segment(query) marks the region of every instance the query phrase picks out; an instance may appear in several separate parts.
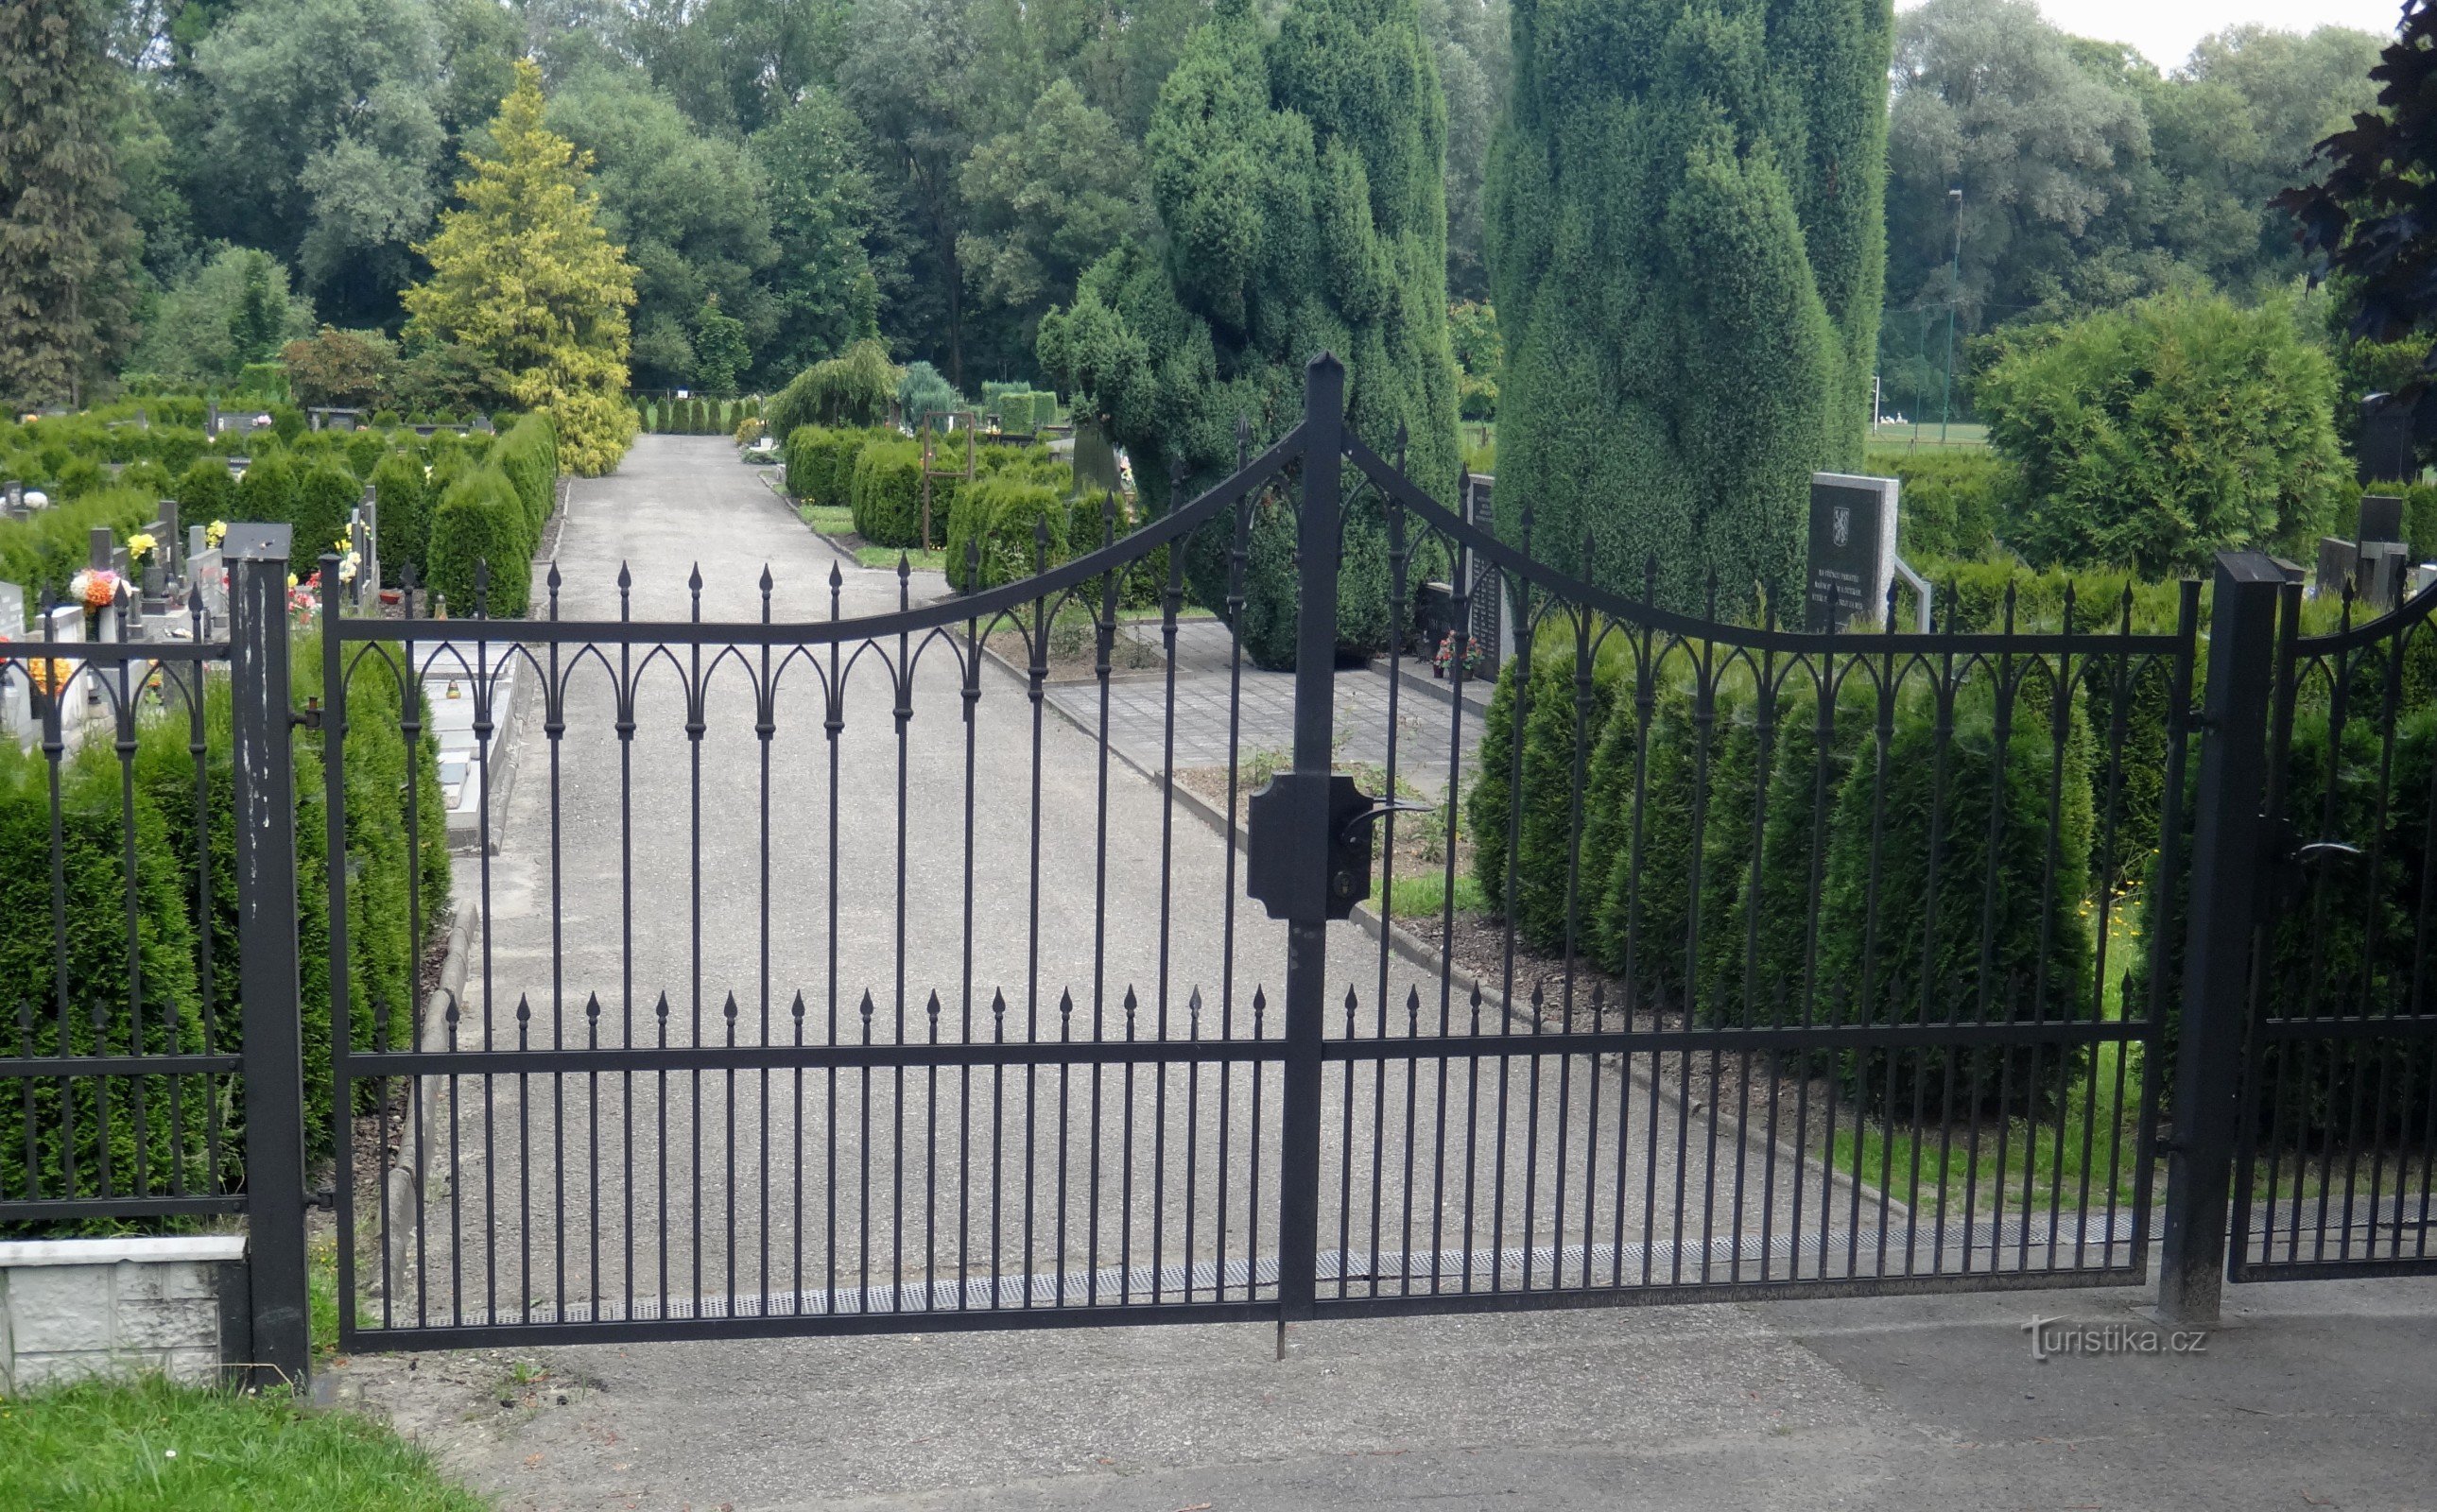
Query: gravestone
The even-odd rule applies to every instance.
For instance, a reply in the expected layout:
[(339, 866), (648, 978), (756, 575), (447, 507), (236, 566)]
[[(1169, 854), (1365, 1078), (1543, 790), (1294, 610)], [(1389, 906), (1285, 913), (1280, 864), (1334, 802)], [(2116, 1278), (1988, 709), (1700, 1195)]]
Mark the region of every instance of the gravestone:
[(1806, 628), (1815, 633), (1844, 629), (1858, 620), (1867, 626), (1883, 616), (1894, 576), (1900, 485), (1897, 479), (1821, 473), (1813, 477), (1806, 586)]
[(1114, 449), (1095, 419), (1078, 419), (1073, 461), (1073, 481), (1076, 489), (1086, 496), (1116, 492), (1120, 481)]
[(5, 485), (5, 494), (0, 494), (0, 502), (4, 502), (8, 514), (12, 517), (22, 517), (26, 512), (24, 484), (20, 480), (10, 479)]
[(215, 547), (197, 550), (189, 561), (189, 576), (193, 588), (200, 593), (207, 619), (207, 628), (226, 624), (229, 613), (228, 583), (221, 551)]
[(220, 428), (219, 422), (220, 417), (219, 408), (216, 403), (207, 403), (205, 412), (204, 431), (207, 439), (218, 434)]
[(2403, 499), (2395, 495), (2365, 495), (2361, 497), (2357, 539), (2360, 542), (2401, 542), (2405, 540), (2403, 532)]
[[(22, 663), (0, 664), (0, 733), (26, 743), (36, 734), (31, 716), (27, 668)], [(21, 584), (0, 582), (0, 641), (22, 642), (26, 635), (26, 590)]]
[[(1470, 562), (1470, 581), (1466, 585), (1471, 618), (1470, 638), (1492, 668), (1502, 666), (1513, 650), (1505, 631), (1502, 578), (1475, 553)], [(1460, 504), (1464, 518), (1484, 531), (1495, 534), (1494, 475), (1466, 474), (1462, 483), (1465, 491)]]
[(2397, 542), (2363, 542), (2359, 548), (2359, 582), (2356, 596), (2371, 613), (2386, 613), (2400, 602), (2405, 589), (2406, 574), (2411, 564), (2405, 547)]
[(2357, 480), (2362, 484), (2406, 480), (2416, 478), (2419, 472), (2412, 434), (2412, 407), (2393, 394), (2377, 393), (2366, 396), (2361, 403), (2362, 422), (2357, 458)]
[(496, 435), (496, 426), (491, 417), (486, 414), (476, 415), (471, 425), (471, 431), (476, 434), (488, 435)]
[(2317, 597), (2330, 597), (2342, 594), (2346, 582), (2358, 579), (2359, 548), (2354, 542), (2340, 537), (2326, 536), (2320, 539), (2317, 551), (2313, 594)]

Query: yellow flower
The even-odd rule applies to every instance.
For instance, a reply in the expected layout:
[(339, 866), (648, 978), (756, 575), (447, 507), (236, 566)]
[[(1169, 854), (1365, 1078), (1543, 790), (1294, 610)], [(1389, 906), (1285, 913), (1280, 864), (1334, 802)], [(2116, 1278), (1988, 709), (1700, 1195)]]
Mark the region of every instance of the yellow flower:
[(149, 533), (138, 531), (128, 538), (127, 547), (131, 561), (142, 561), (157, 548), (157, 541)]

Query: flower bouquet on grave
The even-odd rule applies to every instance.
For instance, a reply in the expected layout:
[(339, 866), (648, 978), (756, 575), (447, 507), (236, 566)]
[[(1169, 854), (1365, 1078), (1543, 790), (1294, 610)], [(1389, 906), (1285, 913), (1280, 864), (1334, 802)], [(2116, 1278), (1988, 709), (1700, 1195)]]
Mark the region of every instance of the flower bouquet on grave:
[(105, 568), (89, 568), (79, 571), (69, 582), (69, 597), (91, 613), (110, 608), (116, 600), (120, 580), (114, 571)]
[(204, 527), (204, 536), (207, 547), (217, 549), (221, 546), (228, 529), (227, 524), (224, 520), (213, 520)]
[(1460, 661), (1466, 678), (1477, 677), (1485, 671), (1487, 659), (1483, 650), (1476, 639), (1450, 632), (1443, 638), (1433, 659), (1434, 677), (1445, 679)]
[(26, 673), (29, 690), (29, 712), (36, 719), (47, 718), (54, 700), (68, 685), (73, 673), (72, 665), (65, 658), (35, 657), (21, 662), (0, 661), (0, 667), (21, 664)]

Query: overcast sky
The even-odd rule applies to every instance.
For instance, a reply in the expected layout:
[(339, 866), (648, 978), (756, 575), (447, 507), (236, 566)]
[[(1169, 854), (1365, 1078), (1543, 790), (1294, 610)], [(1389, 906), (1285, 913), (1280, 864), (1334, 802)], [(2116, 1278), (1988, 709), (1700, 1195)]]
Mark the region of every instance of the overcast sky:
[[(2131, 43), (2164, 69), (2182, 63), (2200, 36), (2239, 24), (2253, 23), (2303, 32), (2323, 25), (2341, 25), (2384, 34), (2396, 29), (2401, 10), (2399, 0), (2038, 0), (2039, 8), (2051, 23), (2070, 32)], [(1909, 9), (1920, 0), (1898, 0), (1899, 9)]]

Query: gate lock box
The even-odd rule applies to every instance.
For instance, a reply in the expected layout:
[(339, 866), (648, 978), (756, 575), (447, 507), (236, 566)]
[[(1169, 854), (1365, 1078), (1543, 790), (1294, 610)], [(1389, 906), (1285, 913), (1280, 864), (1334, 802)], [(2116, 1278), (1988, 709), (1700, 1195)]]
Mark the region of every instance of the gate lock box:
[(1248, 800), (1246, 883), (1249, 895), (1262, 903), (1270, 916), (1289, 920), (1345, 919), (1371, 890), (1374, 822), (1398, 811), (1427, 811), (1426, 806), (1377, 800), (1360, 791), (1351, 774), (1278, 773)]

